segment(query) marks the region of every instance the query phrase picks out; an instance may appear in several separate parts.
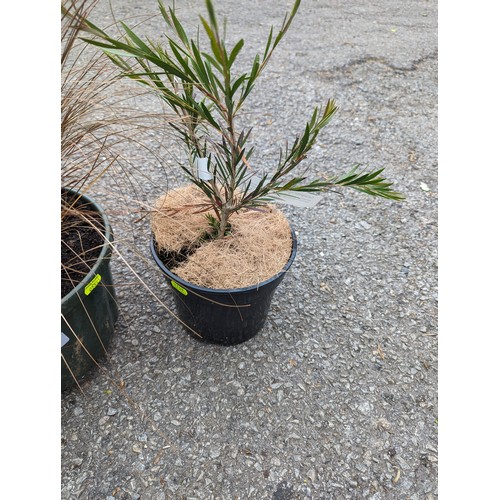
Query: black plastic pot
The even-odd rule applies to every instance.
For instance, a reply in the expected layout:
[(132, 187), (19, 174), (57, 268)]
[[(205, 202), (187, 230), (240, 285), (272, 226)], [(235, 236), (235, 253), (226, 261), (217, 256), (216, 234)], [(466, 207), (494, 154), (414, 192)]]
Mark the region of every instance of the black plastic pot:
[(154, 237), (151, 238), (150, 247), (152, 255), (156, 263), (167, 277), (167, 281), (173, 293), (177, 315), (184, 324), (186, 331), (199, 340), (225, 345), (239, 344), (252, 338), (261, 330), (265, 322), (276, 287), (280, 284), (295, 259), (297, 248), (297, 242), (295, 234), (291, 229), (292, 239), (292, 248), (289, 260), (282, 270), (271, 278), (256, 285), (242, 288), (230, 289), (210, 289), (192, 284), (178, 277), (165, 266), (158, 254)]
[[(110, 267), (111, 253), (111, 247), (109, 243), (113, 241), (112, 230), (107, 217), (103, 210), (97, 203), (87, 196), (81, 195), (80, 201), (93, 211), (99, 214), (104, 225), (105, 240), (97, 261), (82, 281), (61, 300), (61, 386), (62, 390), (69, 388), (75, 384), (75, 380), (80, 381), (90, 370), (96, 366), (96, 362), (106, 354), (106, 350), (114, 332), (114, 327), (118, 314), (118, 310)], [(67, 196), (74, 196), (77, 194), (70, 190), (64, 190)]]

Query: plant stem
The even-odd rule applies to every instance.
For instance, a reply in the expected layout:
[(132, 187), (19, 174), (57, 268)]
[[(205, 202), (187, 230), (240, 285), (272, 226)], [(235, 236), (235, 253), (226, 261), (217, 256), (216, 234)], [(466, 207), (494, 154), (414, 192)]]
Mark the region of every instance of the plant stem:
[(218, 238), (222, 238), (226, 233), (228, 222), (231, 212), (228, 208), (224, 206), (221, 210), (220, 214), (220, 218), (218, 231), (216, 236), (217, 240)]

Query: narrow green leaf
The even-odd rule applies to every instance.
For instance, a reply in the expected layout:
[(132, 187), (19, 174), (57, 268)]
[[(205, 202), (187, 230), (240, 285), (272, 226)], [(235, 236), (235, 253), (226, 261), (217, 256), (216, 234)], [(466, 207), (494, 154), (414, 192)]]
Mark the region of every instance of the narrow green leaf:
[(201, 15), (200, 18), (211, 45), (212, 52), (218, 62), (223, 66), (225, 61), (224, 58), (223, 53), (220, 49), (217, 37), (215, 33), (213, 32), (211, 27), (205, 19)]
[(202, 102), (200, 102), (199, 105), (202, 111), (204, 117), (218, 130), (220, 130), (220, 126), (219, 125), (215, 120), (205, 104)]
[(294, 18), (298, 10), (301, 3), (301, 0), (296, 0), (291, 12), (290, 16), (290, 20)]
[(260, 66), (260, 58), (258, 54), (256, 54), (253, 64), (252, 69), (250, 76), (250, 81), (256, 80), (255, 79)]
[(144, 51), (144, 53), (151, 55), (155, 55), (151, 48), (144, 43), (125, 23), (122, 22), (120, 23), (125, 31), (132, 41), (133, 42), (137, 45), (137, 47)]
[(244, 40), (240, 39), (237, 43), (232, 50), (230, 55), (229, 58), (229, 66), (232, 66), (236, 58), (244, 45)]
[(203, 57), (208, 61), (216, 68), (219, 73), (223, 74), (223, 69), (220, 63), (211, 55), (205, 52), (202, 52)]
[(185, 31), (183, 27), (177, 18), (172, 8), (170, 7), (169, 9), (171, 18), (176, 32), (179, 38), (183, 43), (186, 47), (189, 47), (189, 41)]
[(303, 177), (296, 177), (287, 182), (287, 183), (279, 188), (280, 191), (284, 191), (291, 190), (297, 184), (301, 182), (306, 178)]
[(146, 53), (141, 49), (138, 48), (111, 38), (107, 38), (109, 43), (98, 42), (94, 40), (84, 39), (84, 40), (93, 45), (95, 45), (104, 49), (122, 50), (139, 59), (145, 59), (162, 69), (167, 73), (170, 73), (185, 81), (190, 81), (190, 79), (186, 77), (185, 73), (175, 66), (172, 61), (164, 61), (160, 58), (151, 52)]
[(218, 27), (217, 20), (214, 8), (212, 3), (211, 0), (206, 0), (206, 5), (209, 16), (210, 21), (216, 32), (217, 30), (218, 32)]
[(182, 67), (187, 75), (192, 79), (195, 79), (195, 76), (188, 64), (188, 57), (184, 55), (184, 57), (181, 53), (179, 49), (180, 49), (174, 41), (169, 39), (169, 44), (171, 49), (174, 56)]
[(309, 122), (313, 128), (317, 118), (318, 112), (318, 107), (315, 107), (313, 111), (313, 114)]
[(122, 57), (137, 57), (130, 53), (121, 49), (103, 48), (103, 51), (108, 54), (116, 55)]
[(270, 46), (271, 46), (273, 35), (273, 27), (271, 27), (270, 32), (268, 36), (266, 47), (264, 52), (264, 56), (263, 59), (265, 60), (268, 54)]
[(174, 28), (170, 18), (167, 12), (164, 3), (161, 1), (163, 0), (158, 0), (158, 3), (161, 14), (163, 18), (169, 27)]
[(231, 88), (230, 97), (232, 98), (238, 89), (247, 78), (247, 74), (246, 73), (242, 75), (236, 80)]
[(191, 49), (195, 58), (195, 62), (193, 62), (193, 67), (198, 77), (208, 90), (212, 90), (211, 87), (209, 78), (206, 69), (204, 62), (200, 54), (199, 50), (193, 40), (191, 43)]

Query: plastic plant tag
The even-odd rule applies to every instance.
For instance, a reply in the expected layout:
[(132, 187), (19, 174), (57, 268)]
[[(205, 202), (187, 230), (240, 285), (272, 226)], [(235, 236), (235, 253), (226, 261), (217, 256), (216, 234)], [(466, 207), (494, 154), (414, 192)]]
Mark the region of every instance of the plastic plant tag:
[[(276, 193), (268, 196), (273, 202), (286, 204), (303, 208), (310, 208), (316, 205), (322, 198), (322, 196), (306, 192), (294, 191), (286, 191), (288, 192)], [(246, 180), (250, 182), (250, 189), (255, 189), (261, 180), (261, 178), (255, 175), (253, 175)]]
[(96, 274), (92, 280), (88, 283), (84, 289), (84, 293), (88, 296), (95, 288), (100, 282), (102, 278), (100, 274)]
[(199, 179), (207, 181), (212, 180), (213, 178), (212, 174), (208, 171), (208, 158), (197, 158), (196, 161), (198, 172)]
[(271, 196), (272, 200), (278, 203), (282, 203), (298, 207), (309, 208), (313, 207), (323, 198), (321, 196), (306, 192), (291, 191), (287, 192), (279, 193)]
[(171, 283), (172, 287), (184, 295), (188, 295), (188, 293), (186, 289), (173, 280), (171, 280)]
[(62, 332), (61, 333), (61, 348), (70, 341), (69, 337), (67, 336)]

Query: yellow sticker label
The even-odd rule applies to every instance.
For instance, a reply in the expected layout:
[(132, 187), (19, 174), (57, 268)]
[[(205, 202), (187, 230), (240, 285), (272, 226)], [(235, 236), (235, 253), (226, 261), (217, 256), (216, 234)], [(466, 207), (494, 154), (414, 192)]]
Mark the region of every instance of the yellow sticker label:
[(173, 280), (171, 280), (171, 284), (173, 288), (174, 288), (178, 291), (184, 295), (187, 295), (188, 293), (186, 289), (181, 286), (176, 282)]
[(96, 274), (94, 278), (90, 281), (88, 285), (85, 287), (84, 292), (87, 296), (91, 293), (100, 282), (102, 278), (100, 274)]

